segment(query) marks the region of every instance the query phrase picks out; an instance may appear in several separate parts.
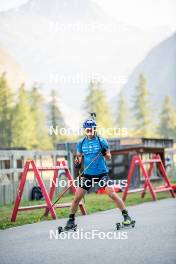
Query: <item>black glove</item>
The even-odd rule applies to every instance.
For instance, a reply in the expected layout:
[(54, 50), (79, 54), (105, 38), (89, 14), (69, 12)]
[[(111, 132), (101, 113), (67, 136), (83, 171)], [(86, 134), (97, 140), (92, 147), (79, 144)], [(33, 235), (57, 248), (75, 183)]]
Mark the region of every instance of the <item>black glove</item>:
[(105, 148), (102, 148), (101, 152), (103, 156), (105, 156), (107, 151)]

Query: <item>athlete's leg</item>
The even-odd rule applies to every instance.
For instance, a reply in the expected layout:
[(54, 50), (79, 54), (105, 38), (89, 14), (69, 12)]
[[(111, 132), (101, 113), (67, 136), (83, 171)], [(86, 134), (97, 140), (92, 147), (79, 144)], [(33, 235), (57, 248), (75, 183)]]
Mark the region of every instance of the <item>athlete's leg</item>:
[(106, 186), (105, 189), (106, 192), (109, 196), (115, 203), (118, 208), (122, 211), (125, 209), (125, 205), (121, 198), (115, 193), (114, 188), (110, 186)]
[(106, 186), (105, 189), (110, 198), (114, 201), (116, 205), (121, 211), (124, 218), (123, 222), (121, 222), (125, 225), (130, 225), (132, 220), (131, 221), (131, 217), (128, 214), (128, 212), (125, 207), (125, 205), (121, 198), (116, 194), (113, 187)]
[(79, 203), (84, 196), (86, 191), (87, 190), (82, 189), (84, 188), (78, 187), (76, 190), (75, 194), (71, 207), (71, 209), (68, 221), (67, 222), (65, 228), (67, 230), (71, 229), (75, 227), (75, 214), (77, 211)]
[(75, 194), (71, 207), (71, 214), (75, 214), (77, 211), (79, 204), (79, 203), (84, 196), (86, 192), (86, 190), (80, 187), (79, 186), (76, 190)]

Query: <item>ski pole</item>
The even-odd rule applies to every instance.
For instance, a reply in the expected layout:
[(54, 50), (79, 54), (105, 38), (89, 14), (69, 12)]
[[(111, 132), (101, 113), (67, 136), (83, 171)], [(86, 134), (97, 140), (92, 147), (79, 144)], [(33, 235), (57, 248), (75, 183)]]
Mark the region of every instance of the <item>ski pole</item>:
[[(48, 208), (46, 213), (44, 214), (48, 214), (48, 213), (53, 207), (64, 195), (70, 188), (73, 184), (73, 181), (72, 184), (65, 189), (56, 200), (50, 207), (51, 208)], [(95, 161), (99, 156), (101, 153), (100, 151), (95, 157), (87, 166), (82, 172), (77, 175), (75, 179), (82, 176), (84, 172), (88, 169), (93, 162), (95, 162)]]

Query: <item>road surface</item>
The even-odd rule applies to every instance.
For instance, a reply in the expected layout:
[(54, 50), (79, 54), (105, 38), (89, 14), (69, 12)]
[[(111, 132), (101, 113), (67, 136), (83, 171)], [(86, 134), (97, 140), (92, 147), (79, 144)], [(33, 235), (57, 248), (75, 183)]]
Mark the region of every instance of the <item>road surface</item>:
[[(166, 199), (155, 202), (151, 202), (129, 207), (130, 214), (135, 218), (137, 223), (135, 228), (118, 231), (115, 230), (115, 223), (122, 219), (120, 213), (115, 209), (84, 216), (77, 217), (77, 222), (79, 229), (78, 233), (61, 234), (65, 237), (57, 237), (57, 225), (65, 225), (66, 219), (49, 221), (12, 228), (0, 231), (0, 264), (30, 264), (34, 263), (49, 264), (72, 264), (76, 263), (87, 264), (103, 264), (115, 263), (122, 264), (136, 264), (140, 263), (147, 264), (153, 263), (166, 264), (172, 264), (176, 263), (176, 199)], [(78, 236), (73, 239), (73, 234)]]

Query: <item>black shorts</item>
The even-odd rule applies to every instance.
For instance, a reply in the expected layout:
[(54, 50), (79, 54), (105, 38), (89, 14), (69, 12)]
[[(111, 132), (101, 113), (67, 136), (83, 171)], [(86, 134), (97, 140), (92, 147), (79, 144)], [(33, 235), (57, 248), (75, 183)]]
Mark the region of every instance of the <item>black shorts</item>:
[(114, 184), (114, 181), (109, 177), (108, 173), (101, 173), (103, 174), (96, 175), (94, 176), (86, 174), (82, 177), (79, 180), (79, 184), (77, 185), (87, 191), (91, 188), (94, 187), (94, 183), (96, 186), (97, 184), (99, 188), (104, 188), (108, 185), (109, 186)]

